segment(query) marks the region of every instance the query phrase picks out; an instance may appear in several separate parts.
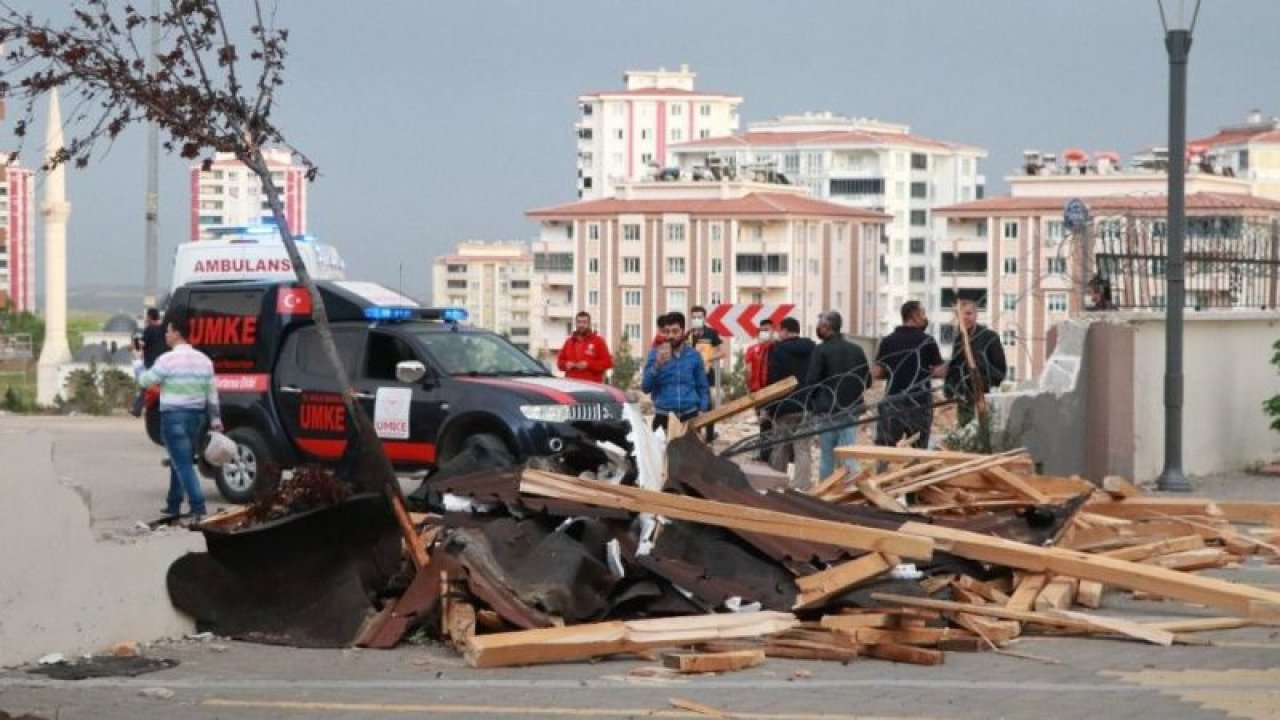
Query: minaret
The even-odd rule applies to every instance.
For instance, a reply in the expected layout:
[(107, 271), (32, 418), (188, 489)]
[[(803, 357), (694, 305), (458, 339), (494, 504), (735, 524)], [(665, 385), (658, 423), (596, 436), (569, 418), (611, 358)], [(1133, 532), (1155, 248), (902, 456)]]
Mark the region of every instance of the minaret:
[[(43, 406), (52, 406), (55, 398), (63, 390), (59, 381), (61, 366), (71, 361), (66, 328), (66, 312), (67, 296), (66, 225), (70, 212), (70, 203), (66, 201), (65, 184), (65, 165), (59, 164), (48, 172), (44, 182), (44, 199), (40, 210), (44, 220), (44, 268), (45, 337), (38, 364), (37, 379), (37, 403)], [(56, 91), (51, 91), (44, 149), (47, 165), (64, 145), (58, 96)]]

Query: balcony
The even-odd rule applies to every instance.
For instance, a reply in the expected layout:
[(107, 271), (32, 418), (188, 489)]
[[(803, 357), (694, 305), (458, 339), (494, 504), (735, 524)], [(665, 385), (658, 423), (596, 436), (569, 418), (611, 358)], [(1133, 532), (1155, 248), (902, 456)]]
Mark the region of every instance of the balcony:
[(569, 302), (565, 301), (563, 302), (548, 302), (543, 305), (543, 319), (571, 319), (577, 314), (577, 307)]

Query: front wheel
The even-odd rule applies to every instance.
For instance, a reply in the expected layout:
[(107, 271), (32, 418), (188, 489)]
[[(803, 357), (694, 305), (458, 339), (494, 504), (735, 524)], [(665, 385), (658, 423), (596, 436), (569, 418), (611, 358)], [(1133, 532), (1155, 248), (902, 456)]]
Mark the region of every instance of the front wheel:
[(214, 479), (220, 493), (226, 501), (237, 504), (251, 503), (257, 494), (274, 490), (279, 477), (278, 463), (265, 440), (254, 430), (246, 428), (236, 428), (226, 433), (236, 444), (236, 455), (230, 462), (215, 471)]

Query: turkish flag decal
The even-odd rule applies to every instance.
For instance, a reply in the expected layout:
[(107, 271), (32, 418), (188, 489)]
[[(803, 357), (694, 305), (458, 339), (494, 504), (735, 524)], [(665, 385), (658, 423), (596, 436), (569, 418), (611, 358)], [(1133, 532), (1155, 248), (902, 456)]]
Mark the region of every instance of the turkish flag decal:
[(285, 287), (278, 290), (276, 312), (281, 315), (306, 315), (312, 312), (312, 299), (306, 288)]

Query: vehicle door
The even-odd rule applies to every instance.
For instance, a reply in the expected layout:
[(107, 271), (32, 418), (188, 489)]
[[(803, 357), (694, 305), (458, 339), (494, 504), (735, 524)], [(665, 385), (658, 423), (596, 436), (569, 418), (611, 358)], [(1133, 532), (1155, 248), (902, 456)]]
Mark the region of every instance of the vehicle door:
[[(285, 431), (302, 457), (313, 460), (336, 460), (341, 456), (346, 444), (346, 419), (341, 387), (322, 344), (318, 328), (310, 326), (291, 333), (285, 344), (273, 378), (273, 389), (278, 415)], [(353, 375), (358, 367), (367, 331), (363, 326), (331, 327), (338, 352), (349, 375)]]
[[(375, 328), (370, 331), (359, 376), (353, 382), (361, 405), (373, 420), (373, 424), (392, 463), (401, 468), (416, 468), (434, 464), (436, 460), (436, 443), (448, 409), (440, 394), (439, 378), (428, 361), (405, 336), (390, 328)], [(396, 379), (396, 365), (407, 361), (418, 361), (428, 368), (425, 376), (416, 382), (408, 383)]]

